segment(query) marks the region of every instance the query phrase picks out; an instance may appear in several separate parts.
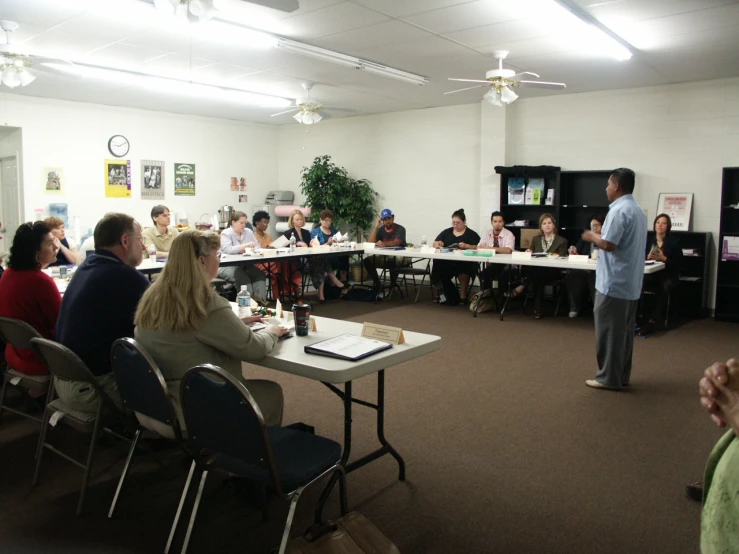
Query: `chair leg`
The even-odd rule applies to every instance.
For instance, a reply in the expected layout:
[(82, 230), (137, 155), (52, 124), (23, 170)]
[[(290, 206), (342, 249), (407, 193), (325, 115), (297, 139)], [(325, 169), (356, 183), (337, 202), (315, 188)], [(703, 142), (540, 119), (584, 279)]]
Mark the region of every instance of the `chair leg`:
[(131, 444), (125, 465), (118, 483), (117, 488), (108, 513), (108, 518), (112, 518), (114, 513), (117, 502), (124, 482), (127, 476), (135, 449), (136, 449), (141, 432), (141, 429), (138, 429)]
[(200, 482), (194, 503), (183, 546), (181, 554), (185, 554), (186, 553), (197, 513), (208, 473), (205, 469), (202, 474)]
[(296, 508), (304, 487), (301, 487), (293, 494), (284, 530), (282, 539), (279, 550), (279, 554), (284, 554), (286, 549), (292, 524), (296, 510)]
[(664, 323), (665, 329), (666, 331), (668, 327), (668, 322), (670, 309), (671, 299), (671, 291), (668, 295), (666, 308), (665, 315), (665, 319)]
[(348, 511), (348, 507), (346, 485), (346, 478), (345, 471), (343, 467), (337, 470), (339, 473), (339, 484), (340, 500), (340, 504), (341, 516), (345, 515)]
[(84, 474), (80, 496), (76, 513), (77, 517), (81, 515), (88, 486), (93, 464), (95, 449), (97, 445), (97, 441), (101, 432), (102, 406), (102, 399), (100, 399), (98, 407), (87, 459), (85, 467)]
[(172, 542), (176, 531), (187, 494), (189, 490), (196, 465), (195, 461), (193, 459), (190, 469), (176, 513), (167, 543), (165, 547), (164, 554), (168, 554)]
[(47, 409), (44, 410), (42, 427), (37, 448), (37, 453), (36, 466), (32, 483), (33, 487), (37, 485), (39, 481), (40, 469), (43, 455), (45, 448), (50, 416)]
[(7, 391), (7, 387), (8, 381), (5, 375), (3, 375), (3, 381), (2, 390), (0, 393), (0, 425), (2, 422), (3, 411), (3, 407), (5, 404)]

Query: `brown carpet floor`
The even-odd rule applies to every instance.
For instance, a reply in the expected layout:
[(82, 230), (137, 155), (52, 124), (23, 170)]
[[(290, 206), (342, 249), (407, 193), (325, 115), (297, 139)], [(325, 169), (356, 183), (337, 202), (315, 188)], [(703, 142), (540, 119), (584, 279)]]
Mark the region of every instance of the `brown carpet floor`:
[[(705, 459), (720, 433), (699, 407), (696, 382), (707, 364), (737, 355), (737, 326), (707, 319), (688, 322), (662, 335), (636, 340), (632, 390), (616, 393), (585, 388), (583, 380), (594, 377), (595, 364), (593, 319), (546, 318), (538, 322), (515, 310), (502, 323), (490, 312), (474, 319), (466, 308), (393, 300), (377, 304), (338, 301), (319, 306), (316, 315), (387, 324), (443, 337), (443, 350), (387, 371), (386, 435), (407, 460), (407, 481), (397, 481), (397, 464), (388, 456), (347, 476), (350, 508), (364, 513), (406, 553), (682, 553), (698, 551), (700, 506), (684, 497), (684, 484), (701, 478)], [(107, 511), (123, 462), (124, 445), (100, 448), (83, 518), (74, 515), (82, 473), (51, 453), (45, 456), (40, 486), (31, 488), (37, 426), (7, 414), (0, 428), (0, 552), (82, 552), (162, 553), (188, 467), (178, 452), (159, 452), (159, 465), (147, 456), (137, 456), (115, 520), (107, 520)], [(270, 522), (263, 524), (251, 498), (232, 494), (216, 475), (209, 482), (191, 543), (191, 553), (231, 552), (264, 553), (279, 543), (287, 504), (272, 501)], [(273, 378), (282, 384), (286, 399), (285, 423), (301, 421), (314, 425), (320, 434), (342, 441), (341, 402), (319, 383), (254, 367), (252, 375)], [(374, 449), (374, 419), (369, 409), (357, 407), (354, 413), (354, 455)], [(310, 524), (315, 493), (304, 496), (293, 530), (298, 532)], [(51, 437), (84, 452), (84, 438), (60, 425)], [(366, 378), (355, 382), (355, 396), (374, 399), (376, 379)], [(339, 512), (335, 493), (327, 509), (330, 517)]]

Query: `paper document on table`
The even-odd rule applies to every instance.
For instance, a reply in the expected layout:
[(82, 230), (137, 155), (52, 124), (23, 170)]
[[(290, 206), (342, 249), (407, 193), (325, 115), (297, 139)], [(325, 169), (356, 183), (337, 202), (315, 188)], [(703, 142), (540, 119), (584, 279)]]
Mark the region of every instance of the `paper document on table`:
[(264, 320), (264, 322), (254, 322), (246, 324), (251, 328), (253, 332), (258, 332), (270, 325), (273, 325), (286, 328), (290, 330), (293, 330), (295, 326), (293, 321), (287, 321), (282, 319), (274, 318), (269, 318)]
[(377, 340), (364, 338), (360, 336), (349, 334), (345, 334), (304, 347), (306, 353), (321, 355), (352, 361), (357, 361), (382, 351), (392, 348), (394, 346)]
[(289, 240), (283, 235), (282, 235), (272, 242), (271, 246), (274, 248), (281, 248), (289, 245)]

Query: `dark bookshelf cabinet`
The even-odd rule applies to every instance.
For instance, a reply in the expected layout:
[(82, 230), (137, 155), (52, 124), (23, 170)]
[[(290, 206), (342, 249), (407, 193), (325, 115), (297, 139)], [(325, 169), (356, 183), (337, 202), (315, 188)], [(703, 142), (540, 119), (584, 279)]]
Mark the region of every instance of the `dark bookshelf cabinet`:
[(718, 320), (739, 322), (739, 260), (723, 260), (723, 244), (726, 237), (739, 236), (739, 182), (739, 167), (723, 168), (721, 209), (718, 248), (718, 257), (714, 317)]

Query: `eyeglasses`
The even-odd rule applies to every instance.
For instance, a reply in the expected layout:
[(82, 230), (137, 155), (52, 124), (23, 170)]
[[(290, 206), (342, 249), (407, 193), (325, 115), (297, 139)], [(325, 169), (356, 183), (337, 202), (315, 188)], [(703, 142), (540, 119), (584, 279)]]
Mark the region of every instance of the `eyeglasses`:
[(138, 239), (140, 243), (144, 246), (145, 246), (145, 240), (143, 236), (141, 235), (127, 235), (132, 239)]
[(222, 252), (219, 250), (217, 250), (216, 253), (216, 258), (220, 260), (222, 256)]

